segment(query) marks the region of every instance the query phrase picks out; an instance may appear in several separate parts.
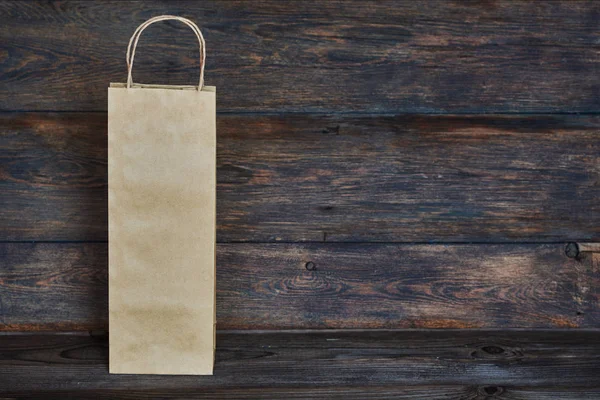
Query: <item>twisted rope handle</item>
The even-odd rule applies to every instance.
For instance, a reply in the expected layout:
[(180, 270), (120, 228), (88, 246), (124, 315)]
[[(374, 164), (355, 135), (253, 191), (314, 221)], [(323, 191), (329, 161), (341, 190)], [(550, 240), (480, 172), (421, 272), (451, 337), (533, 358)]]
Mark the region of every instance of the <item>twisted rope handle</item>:
[(182, 17), (169, 15), (161, 15), (149, 19), (138, 27), (132, 36), (129, 42), (126, 55), (126, 59), (128, 71), (127, 88), (131, 88), (133, 83), (132, 74), (133, 65), (136, 48), (140, 37), (142, 33), (147, 27), (156, 22), (168, 20), (176, 20), (188, 25), (194, 32), (198, 39), (200, 47), (200, 73), (198, 90), (202, 89), (204, 85), (204, 74), (206, 54), (205, 45), (205, 41), (201, 32), (197, 25), (190, 20)]

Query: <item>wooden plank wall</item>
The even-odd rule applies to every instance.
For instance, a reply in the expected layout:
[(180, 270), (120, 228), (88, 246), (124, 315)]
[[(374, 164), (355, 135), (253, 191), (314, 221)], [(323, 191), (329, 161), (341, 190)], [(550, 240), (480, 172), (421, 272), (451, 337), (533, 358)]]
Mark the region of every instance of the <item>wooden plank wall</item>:
[[(600, 361), (597, 331), (600, 327), (600, 254), (593, 245), (579, 249), (574, 244), (600, 241), (600, 4), (587, 1), (304, 1), (209, 1), (166, 2), (0, 1), (0, 396), (22, 399), (51, 398), (327, 398), (584, 399), (600, 397)], [(220, 329), (216, 379), (108, 376), (106, 369), (107, 284), (106, 94), (109, 83), (125, 81), (125, 49), (131, 33), (142, 21), (159, 14), (182, 15), (198, 22), (208, 42), (206, 83), (218, 86), (218, 241), (217, 322)], [(135, 82), (186, 85), (198, 79), (195, 36), (176, 23), (162, 23), (145, 31), (136, 54)]]
[(6, 393), (24, 398), (68, 398), (76, 393), (78, 398), (115, 398), (138, 399), (152, 395), (161, 398), (312, 398), (398, 398), (447, 399), (492, 399), (496, 397), (515, 399), (594, 399), (600, 394), (600, 390), (589, 386), (597, 379), (600, 344), (597, 332), (549, 333), (512, 332), (508, 333), (481, 331), (475, 335), (468, 331), (452, 331), (452, 341), (445, 331), (414, 331), (401, 334), (391, 331), (367, 331), (358, 336), (356, 332), (323, 330), (311, 333), (273, 332), (251, 333), (221, 331), (218, 336), (215, 376), (107, 375), (104, 359), (107, 355), (106, 337), (70, 335), (48, 337), (35, 335), (14, 335), (0, 342), (0, 354), (11, 363), (0, 363), (0, 373), (12, 377), (5, 384)]
[[(351, 328), (355, 329), (454, 328), (596, 328), (600, 325), (598, 260), (567, 258), (562, 244), (496, 245), (433, 245), (332, 243), (290, 244), (236, 244), (218, 244), (217, 251), (217, 312), (219, 329), (294, 329)], [(107, 245), (102, 243), (0, 243), (3, 296), (3, 331), (40, 330), (105, 330), (107, 326)]]
[[(151, 1), (125, 3), (117, 2), (3, 2), (1, 29), (8, 56), (3, 71), (0, 106), (5, 110), (106, 111), (107, 83), (125, 81), (124, 60), (127, 43), (136, 25), (152, 16), (167, 13), (193, 18), (199, 22), (207, 40), (207, 83), (217, 85), (219, 112), (270, 112), (445, 113), (489, 113), (596, 112), (598, 108), (598, 5), (585, 0), (536, 2), (507, 0), (465, 2), (438, 0), (422, 2), (396, 1), (302, 1), (293, 3), (271, 0), (254, 2), (236, 1), (171, 2)], [(193, 83), (197, 75), (197, 43), (192, 32), (174, 22), (145, 31), (138, 48), (134, 78), (137, 82)]]
[[(590, 241), (600, 239), (600, 229), (593, 215), (600, 213), (598, 173), (600, 118), (593, 116), (332, 116), (294, 115), (273, 116), (225, 114), (218, 117), (218, 242), (475, 242), (480, 243)], [(2, 216), (5, 229), (0, 235), (3, 240), (86, 241), (107, 241), (106, 113), (36, 113), (5, 113), (1, 117), (4, 175), (1, 185), (8, 200)]]

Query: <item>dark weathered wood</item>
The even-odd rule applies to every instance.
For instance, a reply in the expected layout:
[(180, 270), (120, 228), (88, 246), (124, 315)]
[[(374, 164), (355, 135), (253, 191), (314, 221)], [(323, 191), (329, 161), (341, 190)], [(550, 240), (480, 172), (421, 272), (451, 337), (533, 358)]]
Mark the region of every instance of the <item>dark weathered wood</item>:
[[(563, 245), (460, 245), (454, 246), (432, 245), (360, 245), (356, 244), (308, 245), (220, 245), (218, 252), (218, 325), (223, 328), (393, 328), (483, 328), (600, 327), (600, 265), (592, 264), (590, 259), (578, 260), (565, 257)], [(306, 270), (306, 262), (314, 263), (315, 271)]]
[(107, 126), (106, 115), (90, 114), (47, 115), (43, 114), (0, 114), (0, 225), (0, 240), (45, 240), (83, 240), (107, 239), (108, 214), (107, 181)]
[[(546, 388), (534, 387), (509, 387), (492, 385), (482, 386), (437, 385), (423, 386), (378, 386), (371, 384), (370, 386), (358, 387), (300, 388), (296, 387), (284, 388), (255, 388), (193, 389), (117, 390), (89, 390), (21, 392), (6, 393), (0, 400), (95, 400), (112, 399), (132, 400), (155, 399), (169, 400), (194, 399), (209, 399), (218, 400), (227, 399), (248, 400), (265, 399), (269, 400), (294, 399), (360, 400), (369, 399), (379, 400), (384, 399), (409, 400), (492, 400), (498, 398), (505, 400), (590, 400), (600, 398), (600, 388), (560, 387), (551, 386)], [(310, 380), (309, 373), (306, 380)]]
[[(0, 42), (3, 48), (3, 65), (0, 71), (0, 110), (106, 110), (106, 89), (110, 81), (125, 81), (125, 49), (130, 36), (137, 26), (149, 17), (161, 14), (183, 15), (199, 22), (208, 44), (207, 83), (217, 85), (219, 111), (294, 111), (327, 112), (331, 111), (408, 112), (598, 112), (600, 108), (598, 64), (600, 60), (598, 19), (600, 4), (589, 1), (538, 2), (505, 0), (472, 2), (420, 1), (322, 1), (284, 2), (274, 0), (255, 2), (222, 1), (182, 2), (147, 1), (141, 2), (82, 2), (0, 2)], [(197, 42), (187, 27), (173, 23), (153, 27), (144, 32), (136, 58), (134, 80), (147, 83), (193, 83), (197, 78)]]
[[(464, 117), (411, 116), (395, 117), (317, 117), (288, 115), (284, 116), (222, 116), (218, 117), (218, 241), (274, 241), (503, 242), (592, 241), (600, 239), (600, 169), (600, 119), (586, 116)], [(0, 240), (107, 240), (106, 114), (100, 113), (0, 113), (0, 147), (2, 207)]]
[(33, 330), (83, 330), (107, 327), (108, 311), (108, 266), (107, 261), (108, 249), (106, 244), (0, 244), (0, 330), (24, 331)]
[[(128, 390), (89, 390), (26, 392), (16, 392), (0, 395), (0, 400), (68, 400), (72, 399), (85, 400), (121, 399), (126, 400), (157, 399), (169, 400), (194, 399), (237, 399), (241, 400), (272, 399), (315, 399), (350, 400), (379, 399), (444, 400), (461, 399), (477, 400), (480, 391), (478, 387), (462, 386), (404, 386), (380, 387), (372, 385), (367, 387), (295, 388), (265, 388), (255, 389), (251, 388), (211, 389), (202, 388), (198, 389)], [(575, 391), (578, 393), (599, 393), (593, 389), (582, 388)], [(571, 397), (569, 399), (587, 399), (590, 397)], [(543, 397), (525, 397), (529, 399), (543, 399)], [(532, 391), (537, 394), (537, 387)]]
[[(217, 325), (219, 329), (385, 328), (600, 328), (600, 266), (589, 258), (578, 259), (566, 257), (563, 245), (424, 245), (350, 244), (220, 244), (217, 249)], [(94, 330), (107, 328), (107, 244), (0, 244), (0, 293), (2, 322), (0, 329), (10, 331), (43, 330)]]
[(391, 331), (314, 331), (301, 333), (289, 332), (218, 332), (214, 376), (108, 375), (107, 370), (107, 346), (105, 337), (65, 335), (0, 335), (0, 387), (3, 392), (108, 389), (114, 390), (167, 389), (185, 390), (263, 388), (300, 388), (305, 389), (343, 387), (389, 387), (404, 385), (467, 385), (471, 394), (486, 388), (500, 392), (506, 387), (525, 386), (547, 392), (549, 387), (598, 387), (600, 370), (600, 337), (597, 332), (527, 332), (419, 331), (413, 332)]

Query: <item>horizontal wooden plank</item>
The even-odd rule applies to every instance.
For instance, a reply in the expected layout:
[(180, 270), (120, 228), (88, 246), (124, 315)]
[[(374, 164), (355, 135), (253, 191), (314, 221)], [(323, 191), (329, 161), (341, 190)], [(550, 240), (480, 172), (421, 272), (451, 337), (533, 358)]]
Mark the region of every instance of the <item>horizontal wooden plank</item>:
[[(565, 256), (565, 245), (409, 245), (387, 244), (281, 244), (220, 244), (217, 248), (217, 328), (222, 329), (386, 328), (600, 328), (600, 265), (592, 257), (572, 258)], [(107, 244), (0, 243), (0, 269), (1, 331), (46, 330), (101, 330), (107, 327)]]
[[(600, 388), (562, 387), (551, 386), (547, 388), (533, 387), (473, 386), (446, 385), (438, 386), (379, 386), (372, 385), (363, 387), (297, 388), (267, 388), (197, 389), (107, 390), (36, 391), (7, 392), (1, 400), (91, 400), (116, 399), (129, 400), (160, 399), (164, 400), (177, 399), (249, 400), (264, 399), (302, 399), (361, 400), (365, 399), (428, 400), (487, 400), (497, 398), (509, 400), (588, 400), (600, 398)], [(306, 377), (309, 381), (311, 373)]]
[[(207, 83), (218, 87), (218, 111), (299, 111), (321, 112), (344, 111), (444, 113), (537, 112), (598, 112), (600, 108), (598, 65), (600, 61), (598, 19), (600, 4), (588, 1), (540, 2), (505, 0), (474, 2), (429, 1), (425, 2), (383, 1), (373, 4), (362, 1), (281, 2), (277, 0), (254, 2), (233, 1), (167, 2), (157, 0), (140, 2), (89, 2), (85, 1), (7, 2), (0, 3), (0, 40), (3, 44), (4, 61), (0, 76), (0, 110), (105, 110), (108, 83), (126, 80), (125, 53), (127, 43), (135, 28), (146, 19), (159, 14), (175, 14), (191, 18), (199, 23), (207, 40)], [(197, 46), (194, 35), (183, 24), (171, 23), (145, 30), (135, 59), (134, 80), (145, 83), (192, 84), (197, 78)]]
[[(599, 241), (600, 237), (600, 118), (587, 116), (400, 116), (396, 117), (324, 116), (226, 116), (218, 117), (218, 241), (262, 241), (512, 242)], [(106, 113), (5, 113), (0, 115), (0, 147), (2, 206), (0, 240), (101, 240), (107, 240)]]
[[(83, 400), (121, 399), (126, 400), (157, 399), (167, 400), (174, 399), (212, 399), (216, 400), (229, 399), (249, 400), (264, 399), (331, 399), (335, 400), (370, 399), (393, 399), (441, 400), (469, 398), (476, 399), (479, 392), (478, 387), (460, 386), (403, 386), (383, 387), (370, 386), (366, 387), (297, 388), (265, 388), (255, 389), (251, 388), (213, 389), (175, 389), (141, 390), (87, 390), (30, 392), (32, 391), (5, 393), (1, 400), (68, 400), (72, 399)], [(580, 388), (574, 393), (600, 393), (594, 389)], [(526, 397), (533, 399), (543, 399), (543, 397)], [(537, 394), (538, 389), (534, 387), (533, 392)], [(579, 399), (579, 397), (572, 397), (569, 399)]]
[[(196, 390), (284, 388), (310, 389), (340, 387), (391, 387), (403, 385), (454, 385), (469, 386), (467, 393), (480, 395), (487, 390), (487, 394), (511, 393), (512, 386), (525, 386), (547, 392), (549, 387), (598, 387), (597, 377), (600, 372), (600, 337), (597, 332), (525, 332), (421, 331), (413, 332), (391, 331), (315, 331), (309, 332), (218, 332), (214, 376), (109, 375), (107, 369), (107, 345), (105, 337), (65, 335), (0, 335), (0, 387), (2, 392), (68, 390), (146, 390), (155, 389)], [(519, 398), (517, 388), (514, 396), (509, 398)]]

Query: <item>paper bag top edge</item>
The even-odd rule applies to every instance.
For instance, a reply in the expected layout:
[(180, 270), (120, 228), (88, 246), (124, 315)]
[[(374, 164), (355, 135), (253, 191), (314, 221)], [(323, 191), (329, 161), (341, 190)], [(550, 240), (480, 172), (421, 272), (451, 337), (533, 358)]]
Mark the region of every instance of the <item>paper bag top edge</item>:
[[(188, 85), (172, 85), (150, 84), (144, 84), (134, 83), (130, 89), (162, 89), (185, 90), (198, 90), (198, 86)], [(111, 82), (109, 88), (123, 88), (127, 89), (127, 83), (113, 83)], [(216, 86), (206, 86), (206, 85), (202, 87), (201, 91), (210, 92), (216, 92)]]

